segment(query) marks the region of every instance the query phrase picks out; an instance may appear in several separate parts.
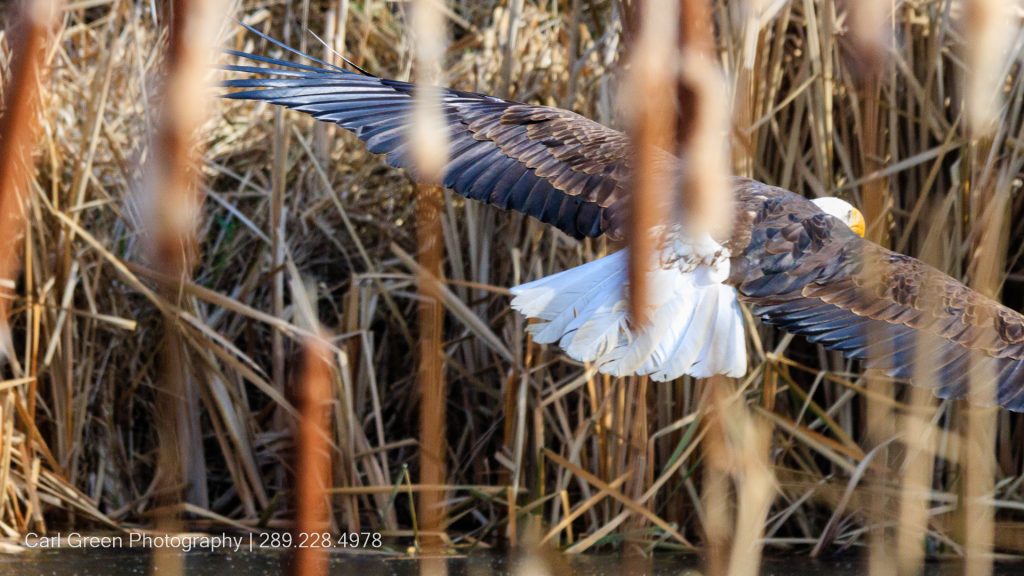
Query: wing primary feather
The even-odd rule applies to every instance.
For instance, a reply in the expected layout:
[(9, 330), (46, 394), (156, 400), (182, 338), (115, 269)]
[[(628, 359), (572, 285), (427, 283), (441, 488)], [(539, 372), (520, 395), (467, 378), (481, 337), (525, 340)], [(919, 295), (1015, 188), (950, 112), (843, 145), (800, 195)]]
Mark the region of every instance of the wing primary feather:
[(319, 59), (294, 48), (270, 36), (243, 22), (238, 23), (251, 32), (286, 51), (307, 59), (329, 69), (344, 73), (351, 73), (344, 69)]
[[(231, 49), (225, 49), (223, 52), (229, 55), (253, 61), (301, 70), (318, 75), (325, 75), (331, 73), (322, 69), (303, 64), (261, 55), (239, 51)], [(341, 69), (341, 73), (349, 74), (350, 72)], [(266, 72), (273, 72), (272, 68)]]
[(347, 57), (340, 53), (322, 39), (315, 33), (310, 30), (308, 32), (325, 48), (331, 51), (331, 53), (340, 58), (345, 64), (357, 70), (364, 75), (373, 76), (373, 75), (347, 58)]
[(515, 160), (507, 157), (502, 154), (494, 164), (487, 167), (486, 171), (477, 179), (465, 193), (468, 198), (487, 202), (492, 190), (496, 187), (496, 184), (506, 171), (510, 170), (518, 165)]
[(471, 165), (464, 168), (457, 174), (453, 174), (452, 187), (465, 196), (469, 196), (468, 192), (477, 181), (484, 176), (487, 172), (502, 156), (501, 151), (495, 146), (488, 147), (481, 146), (481, 148), (486, 150), (486, 153)]

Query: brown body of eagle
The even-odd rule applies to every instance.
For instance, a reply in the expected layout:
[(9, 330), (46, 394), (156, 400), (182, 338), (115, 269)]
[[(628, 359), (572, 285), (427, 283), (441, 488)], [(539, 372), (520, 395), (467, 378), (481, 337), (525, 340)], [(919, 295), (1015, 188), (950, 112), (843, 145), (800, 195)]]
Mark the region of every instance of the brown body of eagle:
[[(722, 243), (731, 252), (729, 282), (759, 319), (843, 353), (893, 377), (930, 383), (942, 399), (968, 396), (969, 384), (996, 387), (979, 393), (1014, 411), (1024, 411), (1024, 316), (988, 298), (918, 260), (885, 249), (862, 238), (801, 195), (751, 180), (738, 178), (733, 180), (735, 218), (731, 237)], [(442, 94), (442, 113), (449, 129), (450, 155), (442, 183), (462, 196), (532, 216), (577, 238), (602, 236), (621, 240), (629, 204), (628, 189), (632, 151), (628, 136), (566, 110), (513, 102), (477, 93), (446, 89)], [(226, 95), (231, 98), (265, 101), (301, 111), (354, 132), (373, 153), (384, 154), (391, 165), (413, 171), (407, 135), (411, 121), (414, 85), (336, 67), (300, 53), (254, 30), (282, 48), (312, 61), (316, 66), (232, 51), (235, 56), (275, 67), (234, 65), (226, 69), (255, 76), (228, 80), (224, 85), (241, 90)]]

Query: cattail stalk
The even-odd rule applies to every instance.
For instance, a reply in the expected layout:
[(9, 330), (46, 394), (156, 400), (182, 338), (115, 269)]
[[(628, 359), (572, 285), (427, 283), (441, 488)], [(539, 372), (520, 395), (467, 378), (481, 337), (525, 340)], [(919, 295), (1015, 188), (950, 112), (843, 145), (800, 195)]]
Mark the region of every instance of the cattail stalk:
[(675, 124), (671, 121), (676, 115), (674, 99), (675, 81), (675, 54), (674, 39), (678, 33), (676, 21), (677, 3), (673, 0), (649, 0), (640, 6), (639, 32), (632, 50), (630, 79), (626, 92), (631, 108), (632, 138), (636, 145), (631, 196), (630, 224), (628, 228), (628, 242), (630, 247), (629, 280), (630, 314), (636, 330), (647, 324), (648, 274), (652, 265), (657, 242), (652, 230), (668, 222), (663, 220), (672, 184), (672, 166), (665, 161), (665, 153), (672, 149), (676, 137)]
[(731, 113), (724, 79), (716, 61), (710, 0), (680, 0), (680, 20), (677, 103), (679, 117), (678, 146), (683, 163), (683, 174), (679, 192), (682, 196), (683, 216), (687, 232), (696, 237), (706, 233), (719, 240), (728, 238), (732, 222), (732, 191), (729, 185), (729, 155), (728, 136), (730, 131)]
[[(329, 434), (332, 369), (329, 347), (323, 338), (316, 337), (307, 339), (302, 377), (298, 383), (298, 407), (300, 416), (296, 438), (296, 475), (294, 485), (296, 516), (293, 542), (311, 541), (309, 535), (322, 534), (329, 529), (329, 501), (328, 490), (331, 484), (331, 454), (328, 442)], [(294, 548), (292, 572), (295, 576), (314, 576), (326, 574), (328, 565), (327, 546), (306, 546)]]
[[(196, 161), (199, 153), (194, 138), (207, 116), (212, 98), (209, 90), (212, 55), (216, 54), (216, 36), (224, 14), (220, 1), (176, 0), (171, 7), (164, 97), (150, 163), (147, 167), (146, 185), (151, 231), (150, 258), (167, 279), (161, 282), (159, 293), (164, 301), (164, 337), (156, 422), (159, 438), (158, 467), (162, 482), (163, 511), (158, 518), (158, 529), (169, 532), (179, 529), (178, 504), (183, 495), (192, 504), (207, 507), (206, 472), (196, 382), (190, 375), (188, 354), (174, 309), (181, 304), (180, 285), (187, 283), (198, 256), (198, 243), (195, 237), (201, 205)], [(154, 554), (152, 569), (162, 574), (180, 572), (182, 559), (176, 551), (160, 549)]]
[[(12, 54), (8, 81), (3, 93), (6, 107), (0, 120), (0, 380), (5, 362), (10, 362), (16, 374), (23, 374), (23, 368), (18, 361), (10, 327), (9, 317), (15, 297), (28, 216), (27, 201), (34, 171), (32, 152), (38, 127), (38, 87), (42, 85), (42, 60), (49, 33), (59, 13), (57, 0), (23, 0), (15, 17), (20, 26), (13, 30), (10, 38)], [(13, 424), (15, 411), (14, 390), (6, 387), (0, 395), (0, 434), (4, 435), (3, 442), (5, 455), (9, 453), (13, 444)], [(9, 456), (0, 460), (0, 486), (8, 486), (11, 470)], [(31, 396), (29, 414), (35, 416), (35, 381), (28, 390)], [(0, 497), (0, 516), (7, 517), (9, 500)], [(28, 376), (35, 377), (35, 363), (30, 360)], [(38, 327), (30, 327), (30, 333), (37, 333)], [(29, 445), (34, 447), (35, 442), (30, 438)]]
[[(412, 8), (412, 30), (415, 38), (417, 87), (410, 138), (415, 168), (419, 181), (417, 204), (417, 230), (419, 270), (419, 351), (418, 386), (420, 401), (420, 484), (444, 485), (446, 481), (446, 384), (444, 372), (443, 326), (444, 317), (439, 282), (442, 277), (444, 242), (441, 220), (443, 198), (440, 184), (448, 155), (448, 131), (443, 118), (440, 85), (443, 77), (441, 71), (446, 44), (445, 23), (441, 10), (434, 0), (418, 0)], [(420, 542), (428, 550), (440, 548), (442, 543), (436, 536), (444, 527), (446, 513), (444, 507), (445, 493), (441, 491), (427, 491), (420, 496), (417, 515), (420, 530), (429, 535)]]
[(21, 267), (21, 253), (27, 222), (26, 203), (33, 171), (31, 154), (38, 125), (37, 105), (38, 98), (37, 89), (41, 84), (41, 67), (47, 35), (59, 13), (57, 0), (21, 0), (19, 13), (13, 17), (20, 24), (11, 34), (12, 57), (8, 82), (4, 92), (5, 109), (0, 121), (0, 231), (0, 297), (0, 365), (7, 359), (17, 363), (9, 326), (9, 316)]

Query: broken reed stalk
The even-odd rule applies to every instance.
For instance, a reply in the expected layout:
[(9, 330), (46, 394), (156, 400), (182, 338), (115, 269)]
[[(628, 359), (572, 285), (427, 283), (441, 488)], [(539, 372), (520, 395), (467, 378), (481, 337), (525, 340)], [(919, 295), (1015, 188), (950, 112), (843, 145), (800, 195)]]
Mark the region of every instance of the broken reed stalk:
[[(180, 286), (188, 282), (198, 255), (198, 243), (195, 237), (201, 207), (194, 135), (205, 119), (209, 107), (208, 80), (216, 45), (216, 33), (223, 16), (218, 1), (176, 0), (172, 5), (163, 103), (146, 180), (149, 222), (152, 231), (151, 258), (155, 266), (169, 280), (160, 284), (160, 294), (163, 299), (164, 336), (156, 417), (159, 438), (158, 471), (164, 507), (158, 517), (158, 529), (172, 533), (180, 528), (177, 505), (183, 497), (191, 504), (206, 508), (206, 475), (197, 386), (190, 373), (188, 354), (174, 309), (183, 306)], [(162, 574), (181, 572), (183, 557), (176, 551), (161, 548), (154, 552), (151, 569)]]
[(41, 68), (46, 45), (46, 39), (59, 13), (58, 0), (20, 0), (20, 9), (14, 17), (18, 25), (9, 36), (11, 55), (9, 79), (3, 93), (5, 109), (0, 120), (0, 231), (0, 298), (0, 368), (6, 360), (18, 364), (9, 325), (9, 316), (15, 297), (16, 286), (21, 267), (21, 254), (27, 219), (26, 199), (29, 192), (33, 168), (32, 151), (38, 126), (38, 99), (37, 88), (42, 85)]
[[(299, 416), (298, 429), (295, 440), (296, 468), (294, 486), (296, 517), (294, 529), (294, 542), (319, 541), (316, 537), (310, 540), (310, 535), (326, 533), (330, 527), (330, 511), (328, 490), (332, 483), (331, 449), (327, 441), (330, 436), (330, 423), (332, 366), (330, 349), (322, 336), (307, 339), (304, 353), (303, 372), (297, 386)], [(328, 566), (327, 546), (315, 545), (294, 547), (292, 573), (296, 576), (313, 576), (326, 574)]]
[[(419, 179), (416, 213), (417, 256), (420, 267), (418, 287), (420, 300), (419, 305), (418, 370), (417, 377), (420, 406), (420, 484), (444, 485), (447, 478), (446, 453), (446, 390), (443, 332), (444, 314), (440, 289), (443, 274), (444, 240), (441, 218), (443, 198), (440, 184), (448, 157), (448, 130), (442, 115), (441, 92), (437, 87), (443, 83), (441, 71), (446, 47), (446, 21), (435, 0), (417, 0), (412, 9), (412, 30), (415, 40), (417, 88), (410, 139), (415, 169)], [(427, 551), (438, 551), (444, 542), (436, 536), (446, 528), (445, 491), (427, 491), (420, 496), (417, 510), (418, 528), (424, 535), (419, 544)]]

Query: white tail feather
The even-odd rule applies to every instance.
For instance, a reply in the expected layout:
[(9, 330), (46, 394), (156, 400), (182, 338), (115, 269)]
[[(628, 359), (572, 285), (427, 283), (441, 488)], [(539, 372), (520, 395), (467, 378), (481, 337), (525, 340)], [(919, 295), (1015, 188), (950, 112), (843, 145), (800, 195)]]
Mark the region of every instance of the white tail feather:
[(529, 327), (535, 341), (542, 343), (556, 342), (573, 359), (595, 363), (601, 372), (618, 376), (634, 374), (649, 375), (656, 381), (670, 380), (685, 375), (702, 378), (717, 374), (739, 377), (747, 371), (743, 320), (735, 289), (720, 282), (728, 275), (728, 260), (713, 266), (701, 265), (686, 273), (677, 268), (656, 268), (650, 272), (650, 323), (638, 334), (634, 333), (628, 314), (627, 287), (628, 251), (623, 250), (599, 260), (513, 288), (512, 307), (529, 317), (544, 320)]

